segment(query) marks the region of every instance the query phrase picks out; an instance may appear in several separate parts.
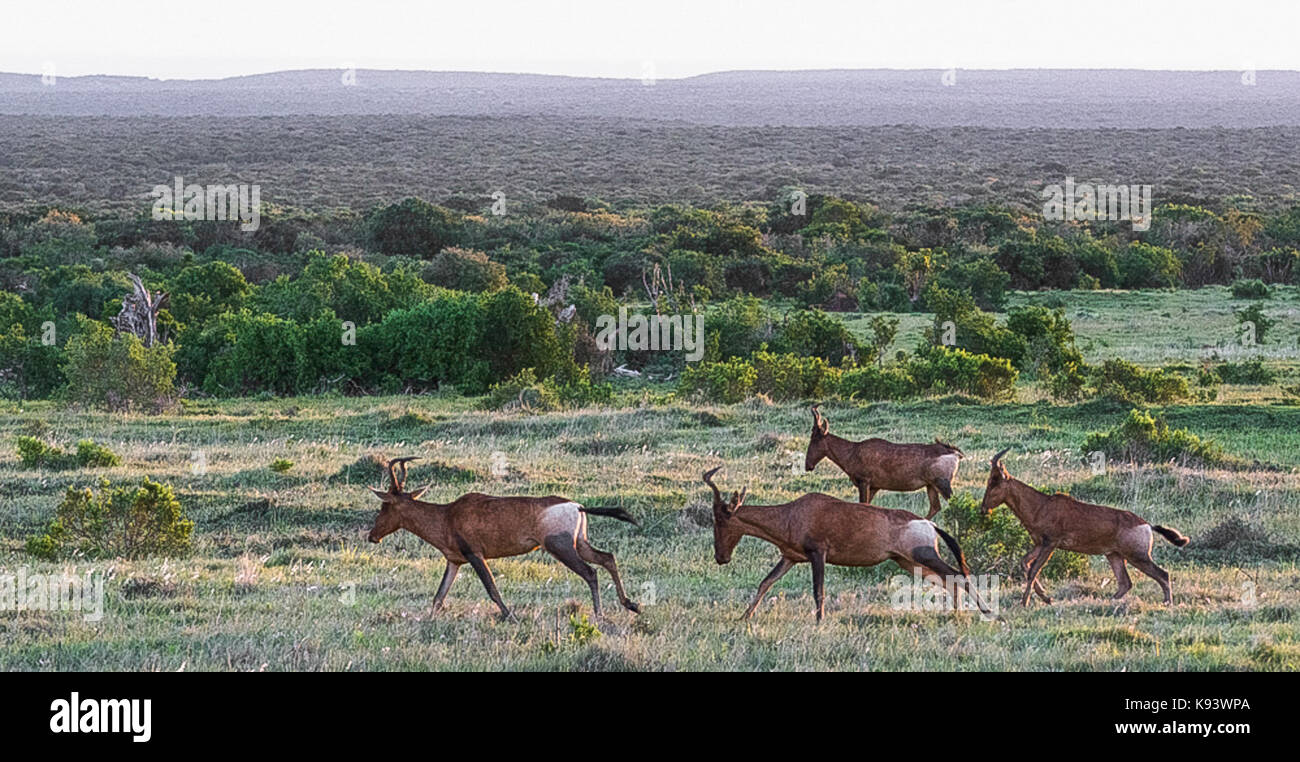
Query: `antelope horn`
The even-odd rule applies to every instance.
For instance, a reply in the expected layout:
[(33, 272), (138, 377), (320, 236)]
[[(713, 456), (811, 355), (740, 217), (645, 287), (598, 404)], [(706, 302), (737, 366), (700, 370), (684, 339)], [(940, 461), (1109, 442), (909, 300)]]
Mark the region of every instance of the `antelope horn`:
[[(406, 464), (411, 461), (420, 459), (420, 456), (408, 456), (400, 458), (396, 458), (389, 460), (387, 465), (392, 486), (399, 490), (404, 489), (406, 478), (407, 480), (407, 468)], [(396, 473), (396, 467), (400, 467), (402, 475), (399, 481)]]
[(814, 421), (820, 421), (820, 416), (819, 409), (820, 403), (816, 403), (811, 406), (811, 411), (814, 417)]
[(995, 466), (998, 465), (1000, 460), (1011, 448), (1007, 447), (1002, 450), (993, 456), (991, 460), (991, 465)]
[(717, 501), (721, 503), (722, 499), (719, 489), (712, 480), (712, 476), (718, 472), (723, 467), (719, 466), (704, 473), (703, 478), (704, 482), (710, 486)]

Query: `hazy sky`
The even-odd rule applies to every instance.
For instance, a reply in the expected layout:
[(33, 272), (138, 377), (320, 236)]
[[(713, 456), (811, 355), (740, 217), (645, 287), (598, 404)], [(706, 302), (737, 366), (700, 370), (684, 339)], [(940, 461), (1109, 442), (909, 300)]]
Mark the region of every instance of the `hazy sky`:
[(657, 0), (624, 4), (613, 0), (496, 0), (441, 2), (374, 0), (359, 3), (324, 0), (217, 0), (208, 3), (125, 0), (52, 1), (7, 3), (0, 26), (0, 71), (40, 73), (50, 66), (60, 76), (102, 73), (174, 78), (205, 78), (302, 68), (363, 68), (502, 71), (641, 78), (644, 74), (667, 78), (731, 69), (879, 68), (999, 68), (1300, 69), (1300, 3), (1293, 0), (1206, 2), (1195, 0), (1011, 0), (832, 1), (826, 0)]

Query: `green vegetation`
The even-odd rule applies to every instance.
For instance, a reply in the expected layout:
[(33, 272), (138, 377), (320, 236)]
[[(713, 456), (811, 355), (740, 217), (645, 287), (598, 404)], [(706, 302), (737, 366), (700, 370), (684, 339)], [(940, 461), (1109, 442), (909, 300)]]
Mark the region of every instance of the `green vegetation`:
[(69, 487), (44, 533), (31, 537), (26, 544), (26, 551), (37, 558), (53, 559), (72, 553), (92, 558), (115, 558), (136, 559), (154, 555), (175, 556), (189, 552), (194, 524), (185, 517), (170, 485), (160, 484), (144, 478), (138, 487), (113, 486), (103, 480), (97, 493), (88, 488)]

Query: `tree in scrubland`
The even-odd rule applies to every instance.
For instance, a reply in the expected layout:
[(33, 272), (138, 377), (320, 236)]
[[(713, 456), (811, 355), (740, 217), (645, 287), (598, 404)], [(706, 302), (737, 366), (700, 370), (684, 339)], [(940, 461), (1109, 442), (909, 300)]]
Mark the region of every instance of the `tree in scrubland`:
[(172, 359), (174, 346), (170, 343), (146, 347), (134, 334), (116, 333), (104, 323), (83, 319), (80, 323), (80, 332), (70, 338), (66, 346), (63, 370), (67, 380), (66, 394), (73, 403), (88, 407), (98, 407), (114, 410), (160, 410), (170, 405), (174, 396), (175, 364)]
[(438, 286), (456, 290), (475, 292), (495, 291), (505, 287), (508, 283), (505, 266), (492, 260), (483, 252), (455, 247), (447, 247), (439, 252), (424, 268), (423, 273), (425, 280)]
[(400, 202), (379, 209), (371, 214), (366, 223), (366, 233), (371, 246), (386, 254), (407, 256), (427, 259), (444, 248), (459, 242), (462, 233), (461, 218), (451, 211), (416, 198), (407, 198)]

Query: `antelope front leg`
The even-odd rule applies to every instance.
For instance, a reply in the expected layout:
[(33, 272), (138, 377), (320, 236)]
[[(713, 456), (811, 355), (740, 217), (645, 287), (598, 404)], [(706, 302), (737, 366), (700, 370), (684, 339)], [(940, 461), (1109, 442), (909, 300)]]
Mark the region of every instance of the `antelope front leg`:
[(866, 479), (860, 479), (856, 481), (859, 492), (859, 497), (858, 502), (868, 504), (875, 492), (870, 488), (870, 480)]
[[(1036, 578), (1033, 583), (1034, 591), (1044, 603), (1051, 604), (1052, 600), (1041, 583)], [(1039, 547), (1035, 546), (1023, 557), (1019, 565), (1023, 572), (1027, 574), (1031, 559), (1037, 551)]]
[(1039, 546), (1038, 553), (1027, 574), (1027, 585), (1024, 593), (1022, 597), (1022, 606), (1027, 607), (1039, 573), (1054, 551), (1054, 546), (1046, 542), (1046, 539), (1043, 544)]
[(742, 616), (742, 621), (750, 618), (771, 586), (783, 576), (795, 565), (794, 561), (783, 557), (778, 563), (761, 582), (754, 599)]
[(434, 599), (432, 607), (432, 611), (437, 612), (443, 607), (444, 600), (456, 578), (461, 564), (456, 564), (448, 560), (444, 574)]
[(495, 583), (491, 572), (481, 555), (474, 554), (466, 554), (467, 559), (479, 577), (493, 602), (497, 605), (503, 618), (511, 618), (512, 614), (503, 602)]
[(824, 594), (825, 554), (823, 550), (816, 549), (808, 551), (808, 555), (813, 571), (813, 585), (816, 610), (816, 621), (820, 624), (824, 615)]

